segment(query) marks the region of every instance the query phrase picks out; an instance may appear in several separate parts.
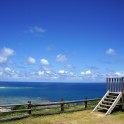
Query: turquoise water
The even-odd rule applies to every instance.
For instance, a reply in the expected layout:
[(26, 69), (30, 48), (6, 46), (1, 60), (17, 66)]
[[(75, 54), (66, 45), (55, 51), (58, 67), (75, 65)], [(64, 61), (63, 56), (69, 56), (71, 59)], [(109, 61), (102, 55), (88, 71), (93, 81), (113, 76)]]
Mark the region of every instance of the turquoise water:
[(5, 104), (22, 103), (27, 103), (28, 100), (30, 100), (34, 103), (38, 102), (59, 101), (60, 101), (61, 98), (64, 98), (64, 100), (76, 100), (85, 99), (85, 97), (92, 98), (96, 98), (101, 97), (105, 94), (106, 90), (106, 84), (104, 83), (66, 83), (52, 83), (44, 82), (40, 83), (34, 82), (0, 82), (0, 104)]

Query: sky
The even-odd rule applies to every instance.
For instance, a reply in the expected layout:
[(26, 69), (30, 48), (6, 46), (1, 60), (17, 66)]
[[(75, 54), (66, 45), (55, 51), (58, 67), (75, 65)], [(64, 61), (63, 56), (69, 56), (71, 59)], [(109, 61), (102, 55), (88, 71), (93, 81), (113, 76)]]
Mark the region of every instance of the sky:
[(124, 9), (124, 0), (0, 0), (0, 81), (25, 81), (48, 82), (105, 82), (107, 77), (120, 77), (124, 76)]

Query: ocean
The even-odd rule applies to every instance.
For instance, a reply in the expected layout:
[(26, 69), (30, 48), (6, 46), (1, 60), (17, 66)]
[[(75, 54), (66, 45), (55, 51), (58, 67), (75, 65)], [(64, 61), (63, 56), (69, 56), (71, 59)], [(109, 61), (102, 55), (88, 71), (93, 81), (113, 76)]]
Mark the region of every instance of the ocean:
[(70, 83), (50, 82), (0, 82), (0, 104), (16, 104), (14, 103), (22, 104), (27, 103), (28, 100), (31, 100), (33, 104), (34, 103), (41, 102), (39, 103), (46, 102), (53, 102), (60, 101), (61, 97), (62, 98), (66, 101), (71, 100), (78, 100), (85, 99), (86, 97), (89, 99), (101, 97), (105, 94), (106, 90), (106, 83), (78, 83), (76, 82)]

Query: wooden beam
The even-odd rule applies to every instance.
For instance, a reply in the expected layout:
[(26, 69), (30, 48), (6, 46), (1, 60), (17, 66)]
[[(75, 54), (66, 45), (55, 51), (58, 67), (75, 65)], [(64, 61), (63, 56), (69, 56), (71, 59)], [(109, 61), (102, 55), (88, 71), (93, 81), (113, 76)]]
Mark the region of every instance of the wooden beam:
[(23, 115), (16, 116), (4, 118), (0, 119), (0, 122), (6, 121), (17, 120), (29, 117), (31, 115), (27, 114), (23, 114)]

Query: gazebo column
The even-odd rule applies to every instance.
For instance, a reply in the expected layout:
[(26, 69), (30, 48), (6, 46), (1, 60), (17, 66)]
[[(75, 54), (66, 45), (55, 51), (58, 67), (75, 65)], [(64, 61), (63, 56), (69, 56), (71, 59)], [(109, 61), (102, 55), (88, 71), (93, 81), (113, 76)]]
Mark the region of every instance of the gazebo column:
[(122, 97), (122, 110), (124, 110), (124, 77), (122, 78), (121, 79), (121, 85)]

